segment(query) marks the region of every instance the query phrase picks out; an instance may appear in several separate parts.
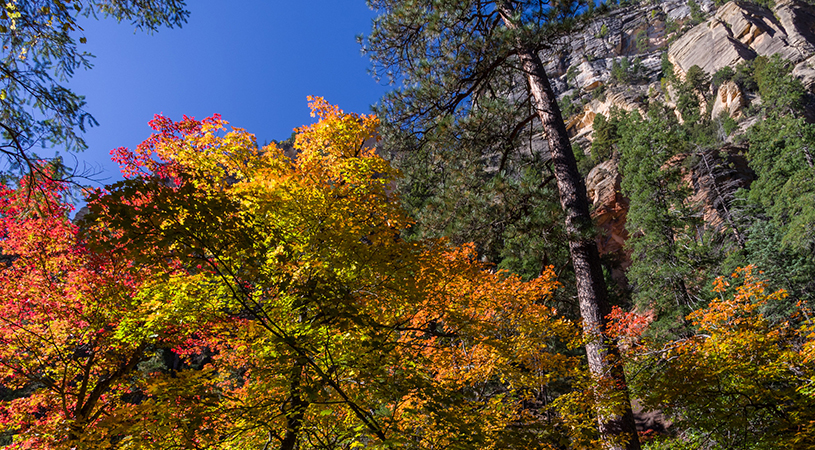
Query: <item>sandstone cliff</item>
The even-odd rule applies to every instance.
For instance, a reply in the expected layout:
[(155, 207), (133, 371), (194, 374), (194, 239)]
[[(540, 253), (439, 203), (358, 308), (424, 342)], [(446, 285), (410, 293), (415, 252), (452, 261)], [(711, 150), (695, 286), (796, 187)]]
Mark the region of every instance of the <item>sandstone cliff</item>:
[(796, 73), (809, 88), (815, 83), (813, 64), (815, 52), (815, 7), (799, 1), (783, 0), (777, 4), (772, 11), (749, 3), (730, 2), (720, 7), (710, 19), (695, 27), (675, 41), (668, 50), (668, 56), (679, 75), (683, 76), (692, 66), (696, 65), (711, 75), (726, 66), (734, 67), (740, 62), (752, 59), (759, 55), (768, 57), (777, 54), (796, 64)]
[[(547, 69), (552, 76), (554, 87), (561, 100), (579, 104), (579, 112), (565, 119), (573, 137), (591, 139), (591, 124), (596, 114), (607, 114), (612, 106), (630, 111), (642, 108), (643, 102), (653, 97), (673, 105), (671, 95), (664, 95), (665, 87), (659, 83), (663, 73), (661, 62), (665, 53), (680, 80), (694, 64), (711, 76), (726, 66), (733, 68), (741, 62), (763, 56), (778, 54), (795, 64), (793, 72), (809, 89), (815, 89), (815, 7), (800, 0), (782, 0), (771, 10), (749, 3), (731, 1), (716, 9), (711, 2), (700, 2), (700, 10), (711, 15), (708, 19), (693, 27), (687, 0), (672, 0), (658, 4), (616, 9), (591, 23), (582, 32), (574, 34), (553, 53), (544, 55), (548, 62)], [(719, 87), (711, 114), (714, 118), (726, 110), (734, 118), (748, 103), (748, 98), (735, 83), (726, 83)], [(615, 80), (615, 64), (619, 68), (624, 59), (632, 71), (631, 80)]]
[[(800, 0), (781, 0), (772, 10), (750, 3), (732, 1), (716, 8), (712, 2), (697, 2), (703, 17), (692, 17), (691, 5), (685, 0), (671, 0), (664, 2), (614, 9), (565, 41), (559, 50), (545, 55), (554, 86), (565, 110), (574, 112), (565, 118), (576, 151), (589, 152), (593, 132), (592, 124), (599, 113), (609, 116), (613, 108), (629, 111), (643, 111), (648, 102), (661, 100), (673, 108), (676, 94), (670, 85), (660, 81), (663, 76), (663, 59), (667, 59), (679, 80), (683, 79), (692, 66), (697, 66), (710, 76), (725, 67), (735, 68), (738, 64), (757, 57), (778, 54), (795, 65), (792, 73), (815, 93), (815, 7)], [(696, 155), (694, 164), (676, 161), (689, 167), (685, 180), (694, 192), (688, 201), (699, 206), (706, 227), (725, 232), (732, 232), (727, 209), (735, 190), (748, 186), (754, 177), (744, 156), (745, 148), (737, 145), (727, 145), (723, 148)], [(621, 192), (616, 159), (601, 162), (588, 172), (586, 182), (596, 224), (601, 231), (598, 242), (601, 253), (616, 256), (623, 270), (630, 263), (624, 245), (628, 235), (625, 226), (628, 201)], [(710, 97), (701, 104), (702, 112), (714, 120), (724, 113), (740, 122), (742, 132), (758, 118), (745, 116), (744, 112), (751, 102), (760, 102), (759, 98), (745, 92), (733, 80), (711, 86)], [(625, 283), (624, 274), (618, 272), (613, 274), (622, 287)], [(546, 147), (540, 138), (537, 145)]]

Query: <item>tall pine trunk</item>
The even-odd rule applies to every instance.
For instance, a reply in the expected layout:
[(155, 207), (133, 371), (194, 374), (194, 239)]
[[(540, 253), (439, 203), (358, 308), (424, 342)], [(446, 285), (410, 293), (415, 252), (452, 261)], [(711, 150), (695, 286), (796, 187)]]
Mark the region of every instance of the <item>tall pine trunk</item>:
[[(550, 149), (561, 205), (565, 214), (565, 222), (571, 257), (574, 268), (579, 302), (586, 342), (585, 347), (590, 371), (594, 380), (594, 392), (597, 404), (598, 428), (606, 449), (613, 450), (639, 450), (640, 446), (623, 371), (615, 344), (606, 334), (606, 316), (611, 312), (598, 250), (594, 238), (585, 183), (578, 169), (563, 119), (540, 57), (519, 38), (516, 42), (516, 51), (527, 79), (534, 104)], [(513, 10), (507, 0), (497, 0), (496, 6), (506, 27), (517, 32), (519, 28), (512, 20)], [(618, 403), (610, 408), (607, 402)]]

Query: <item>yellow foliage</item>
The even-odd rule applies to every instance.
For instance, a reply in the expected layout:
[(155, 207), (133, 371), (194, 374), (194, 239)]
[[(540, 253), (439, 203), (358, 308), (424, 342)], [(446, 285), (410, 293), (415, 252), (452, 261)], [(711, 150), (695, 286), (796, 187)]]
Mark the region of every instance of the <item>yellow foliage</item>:
[(662, 344), (645, 340), (631, 350), (629, 361), (633, 372), (639, 373), (632, 382), (640, 396), (651, 406), (669, 412), (673, 419), (684, 426), (699, 430), (708, 440), (726, 448), (811, 448), (815, 443), (815, 396), (811, 387), (815, 381), (815, 366), (812, 359), (813, 337), (813, 324), (804, 305), (800, 305), (797, 311), (783, 320), (769, 320), (762, 312), (770, 303), (782, 301), (788, 295), (782, 290), (768, 293), (766, 283), (753, 266), (736, 269), (730, 280), (720, 277), (714, 284), (714, 291), (720, 295), (705, 308), (691, 313), (688, 318), (696, 328), (697, 335)]
[[(550, 385), (581, 374), (581, 358), (557, 353), (555, 342), (576, 343), (579, 329), (547, 304), (557, 284), (551, 269), (529, 283), (479, 262), (473, 246), (454, 247), (443, 241), (408, 242), (400, 235), (410, 224), (391, 186), (398, 173), (375, 151), (377, 117), (345, 113), (317, 97), (310, 104), (318, 123), (298, 129), (293, 161), (273, 144), (259, 151), (252, 136), (240, 129), (227, 130), (221, 118), (167, 123), (133, 155), (120, 152), (135, 178), (99, 197), (96, 212), (121, 237), (120, 242), (140, 264), (173, 268), (173, 275), (156, 278), (147, 284), (146, 324), (195, 323), (197, 337), (175, 351), (185, 355), (212, 354), (203, 371), (155, 391), (139, 408), (158, 417), (154, 422), (138, 422), (139, 433), (211, 448), (255, 448), (295, 432), (301, 449), (311, 442), (332, 442), (339, 448), (409, 446), (421, 448), (546, 448), (546, 441), (560, 439), (556, 421), (545, 420), (526, 405), (545, 396)], [(143, 439), (131, 448), (152, 448), (149, 440)], [(172, 426), (182, 418), (193, 425)]]

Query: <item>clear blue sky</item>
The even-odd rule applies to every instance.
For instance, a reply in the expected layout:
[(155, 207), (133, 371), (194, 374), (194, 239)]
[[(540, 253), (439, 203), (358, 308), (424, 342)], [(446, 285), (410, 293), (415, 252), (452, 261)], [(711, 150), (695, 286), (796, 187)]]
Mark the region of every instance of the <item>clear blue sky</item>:
[(377, 83), (367, 72), (370, 63), (360, 52), (355, 36), (369, 32), (373, 14), (362, 0), (311, 0), (305, 1), (247, 0), (239, 1), (189, 0), (190, 18), (181, 29), (164, 29), (152, 35), (134, 31), (132, 25), (111, 20), (85, 20), (81, 22), (88, 43), (82, 47), (96, 56), (93, 69), (77, 72), (69, 85), (78, 93), (86, 96), (87, 109), (99, 122), (99, 126), (89, 129), (85, 135), (90, 149), (77, 155), (80, 161), (95, 165), (102, 173), (96, 177), (106, 183), (120, 179), (117, 166), (109, 160), (109, 150), (120, 146), (133, 147), (149, 136), (148, 122), (157, 112), (178, 120), (185, 114), (200, 119), (218, 112), (233, 126), (244, 128), (256, 135), (259, 143), (288, 138), (295, 127), (312, 122), (305, 96), (318, 95), (350, 112), (367, 113), (388, 88)]

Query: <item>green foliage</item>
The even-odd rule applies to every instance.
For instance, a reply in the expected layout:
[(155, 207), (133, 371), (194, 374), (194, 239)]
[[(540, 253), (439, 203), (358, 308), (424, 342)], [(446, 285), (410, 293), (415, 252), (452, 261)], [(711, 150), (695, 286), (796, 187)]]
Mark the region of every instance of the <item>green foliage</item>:
[(636, 48), (639, 53), (643, 53), (647, 52), (650, 46), (648, 35), (645, 30), (641, 30), (636, 34), (635, 39), (635, 44)]
[(584, 98), (581, 94), (581, 91), (576, 92), (574, 97), (567, 95), (562, 98), (558, 103), (563, 117), (567, 119), (575, 115), (582, 113), (584, 107), (588, 101), (588, 98)]
[(782, 242), (783, 233), (776, 224), (761, 216), (760, 210), (748, 207), (744, 213), (749, 214), (746, 245), (743, 250), (730, 254), (723, 264), (722, 273), (742, 265), (745, 261), (752, 260), (758, 268), (762, 268), (763, 276), (773, 285), (784, 289), (789, 295), (785, 300), (772, 303), (761, 309), (763, 314), (773, 320), (780, 320), (796, 311), (798, 302), (811, 305), (815, 299), (815, 261), (810, 252), (785, 246)]
[(711, 79), (711, 83), (715, 86), (721, 86), (724, 82), (729, 81), (733, 79), (736, 73), (730, 66), (725, 66), (714, 74)]
[(671, 82), (675, 81), (676, 77), (673, 65), (670, 61), (668, 57), (668, 52), (664, 52), (661, 58), (661, 67), (664, 78)]
[(674, 81), (674, 86), (677, 91), (678, 97), (676, 101), (677, 109), (682, 116), (683, 121), (689, 124), (702, 124), (707, 121), (707, 115), (703, 116), (702, 103), (709, 91), (710, 81), (706, 73), (699, 67), (694, 65), (687, 72), (685, 82), (678, 84)]
[(607, 86), (606, 85), (602, 85), (598, 87), (591, 91), (592, 99), (594, 100), (605, 101), (606, 97)]
[(627, 84), (636, 83), (641, 81), (643, 67), (640, 59), (635, 57), (633, 61), (629, 61), (628, 57), (623, 56), (619, 61), (615, 59), (612, 63), (611, 74), (613, 80), (619, 84)]
[[(579, 68), (575, 65), (570, 65), (566, 73), (566, 79), (568, 84), (571, 85), (575, 82), (574, 81), (579, 73)], [(571, 87), (575, 87), (577, 86), (573, 86)]]
[(608, 36), (609, 30), (606, 24), (604, 23), (603, 23), (597, 36), (599, 38), (604, 38)]
[(776, 114), (799, 114), (804, 106), (806, 90), (799, 80), (790, 75), (793, 67), (791, 62), (783, 59), (777, 54), (770, 58), (758, 57), (753, 62), (755, 81), (758, 87), (758, 92), (762, 99), (762, 107)]
[(665, 19), (665, 32), (666, 34), (670, 34), (675, 32), (679, 30), (679, 23), (669, 17)]
[(569, 117), (573, 115), (577, 112), (576, 108), (574, 107), (574, 103), (571, 95), (565, 95), (559, 100), (558, 104), (564, 117)]
[(4, 48), (0, 69), (0, 101), (3, 120), (0, 147), (3, 153), (2, 170), (29, 173), (36, 170), (35, 157), (29, 149), (36, 146), (56, 146), (71, 151), (81, 151), (87, 147), (82, 135), (86, 127), (97, 125), (96, 121), (85, 109), (85, 98), (75, 93), (68, 87), (67, 82), (77, 70), (91, 68), (91, 55), (80, 49), (86, 41), (77, 22), (82, 17), (110, 17), (118, 21), (129, 21), (139, 29), (151, 32), (162, 26), (181, 26), (188, 16), (184, 0), (163, 0), (147, 2), (108, 0), (94, 0), (83, 2), (65, 2), (58, 0), (6, 2), (2, 8), (0, 19), (0, 39)]
[(611, 75), (613, 80), (614, 80), (618, 83), (624, 83), (628, 81), (628, 72), (630, 68), (629, 62), (627, 57), (623, 57), (619, 62), (615, 59), (612, 64)]
[(750, 92), (757, 92), (758, 86), (754, 78), (755, 72), (755, 60), (751, 60), (745, 61), (737, 65), (732, 79), (743, 91)]
[(730, 116), (729, 111), (723, 111), (717, 119), (718, 122), (721, 126), (726, 138), (727, 137), (730, 136), (733, 132), (739, 128), (738, 122)]
[(678, 94), (676, 101), (677, 109), (680, 113), (684, 122), (686, 123), (693, 124), (698, 123), (703, 120), (701, 108), (701, 104), (698, 93), (693, 90), (685, 88), (683, 84), (678, 90), (677, 88)]
[(727, 450), (709, 439), (706, 434), (693, 429), (687, 426), (683, 426), (679, 436), (656, 436), (643, 445), (643, 450)]
[(710, 79), (706, 72), (696, 65), (695, 65), (688, 69), (686, 76), (686, 80), (685, 82), (688, 88), (694, 90), (698, 93), (703, 95), (708, 92), (710, 85)]
[(632, 250), (632, 263), (627, 276), (634, 286), (634, 299), (640, 310), (655, 310), (659, 318), (654, 332), (668, 337), (684, 327), (683, 317), (701, 302), (698, 273), (708, 265), (711, 255), (699, 233), (700, 220), (686, 200), (692, 192), (683, 178), (686, 169), (681, 165), (682, 155), (690, 150), (681, 128), (671, 112), (663, 107), (650, 108), (647, 119), (636, 113), (623, 115), (618, 124), (620, 160), (623, 193), (632, 200), (625, 225), (631, 236), (627, 244)]
[(688, 5), (690, 9), (691, 15), (691, 20), (694, 25), (702, 23), (705, 19), (705, 15), (700, 6), (697, 2), (693, 0), (689, 0)]
[[(470, 119), (460, 121), (461, 135), (447, 135), (448, 129), (441, 129), (425, 136), (434, 143), (422, 145), (406, 134), (387, 129), (391, 162), (405, 175), (396, 182), (403, 195), (403, 201), (417, 222), (410, 230), (410, 236), (423, 238), (445, 236), (457, 244), (475, 241), (479, 253), (489, 260), (501, 264), (504, 258), (512, 259), (512, 267), (527, 267), (522, 273), (525, 277), (537, 276), (546, 264), (564, 265), (569, 256), (560, 245), (561, 215), (555, 184), (541, 154), (535, 152), (533, 146), (538, 144), (530, 128), (506, 141), (512, 130), (491, 122), (487, 115), (498, 113), (497, 108), (511, 107), (497, 102), (474, 113)], [(564, 99), (564, 115), (578, 112), (581, 102)], [(526, 241), (529, 245), (508, 245), (509, 240), (515, 242)], [(512, 111), (504, 109), (506, 121), (512, 119)], [(417, 150), (410, 152), (400, 150), (414, 146)], [(459, 145), (456, 153), (445, 150)], [(492, 152), (483, 154), (491, 146)], [(529, 148), (529, 153), (518, 151)]]
[(748, 198), (753, 204), (759, 205), (781, 232), (783, 246), (803, 250), (812, 251), (815, 245), (815, 186), (812, 182), (815, 171), (813, 165), (815, 158), (815, 125), (808, 123), (802, 118), (768, 112), (766, 119), (751, 127), (748, 136), (750, 144), (750, 165), (756, 172), (757, 178), (751, 187)]
[(594, 133), (591, 148), (591, 155), (593, 160), (597, 163), (601, 162), (610, 158), (612, 154), (615, 145), (619, 138), (618, 129), (619, 119), (618, 121), (619, 113), (613, 111), (610, 119), (608, 119), (602, 114), (597, 114), (594, 119), (592, 128)]
[(754, 217), (769, 220), (780, 234), (782, 247), (796, 251), (811, 252), (815, 245), (815, 189), (811, 181), (815, 172), (815, 126), (802, 117), (805, 92), (799, 81), (790, 75), (791, 66), (776, 56), (770, 59), (756, 59), (755, 64), (755, 78), (761, 98), (765, 118), (750, 128), (747, 136), (750, 144), (749, 158), (751, 167), (755, 170), (757, 178), (753, 183), (747, 197), (748, 201), (759, 209)]

